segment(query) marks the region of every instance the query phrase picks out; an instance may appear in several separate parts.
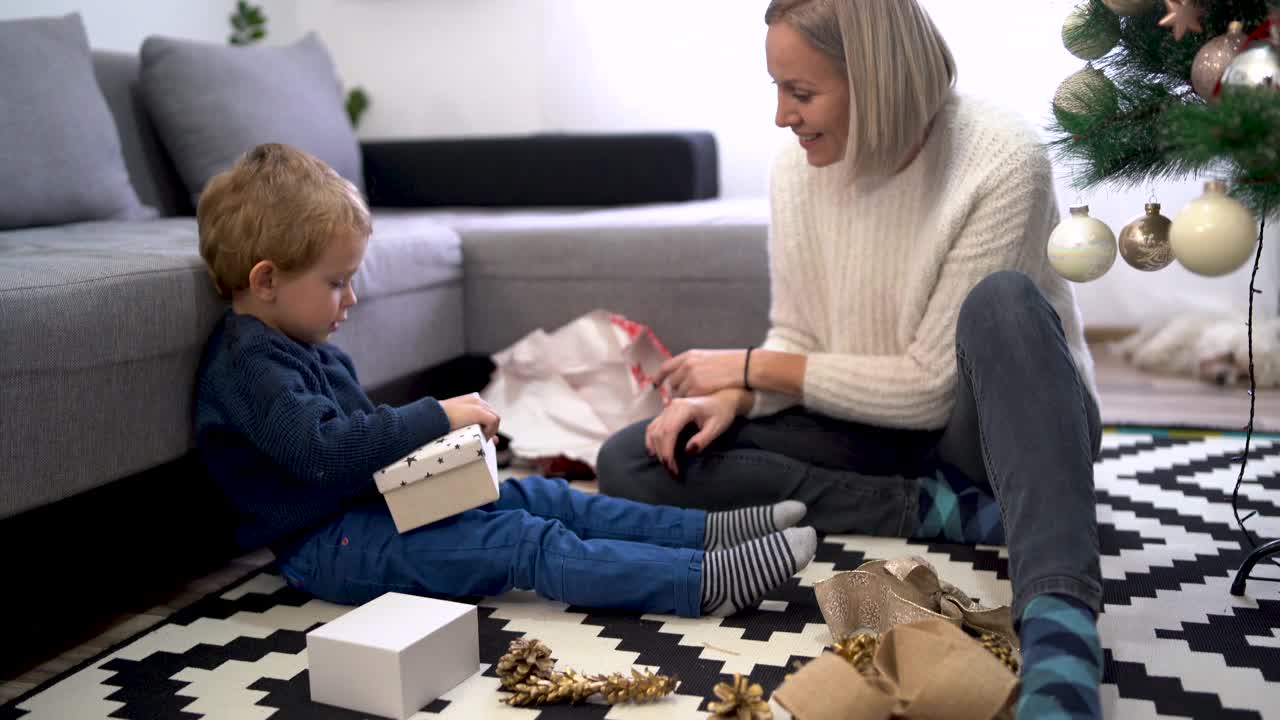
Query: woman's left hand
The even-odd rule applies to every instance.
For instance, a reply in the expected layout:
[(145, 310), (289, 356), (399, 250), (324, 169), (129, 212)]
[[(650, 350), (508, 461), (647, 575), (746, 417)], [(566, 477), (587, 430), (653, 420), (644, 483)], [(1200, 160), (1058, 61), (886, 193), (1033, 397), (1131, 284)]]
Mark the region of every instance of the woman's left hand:
[(726, 389), (739, 389), (745, 387), (743, 374), (746, 358), (746, 350), (689, 350), (664, 362), (655, 378), (657, 385), (667, 381), (675, 397), (695, 397), (708, 395)]

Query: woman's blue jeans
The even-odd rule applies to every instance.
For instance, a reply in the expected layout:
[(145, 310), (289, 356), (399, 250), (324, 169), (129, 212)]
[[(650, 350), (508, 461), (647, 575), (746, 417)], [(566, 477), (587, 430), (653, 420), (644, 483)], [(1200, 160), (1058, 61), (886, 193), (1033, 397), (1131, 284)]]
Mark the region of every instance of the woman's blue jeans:
[(919, 527), (919, 479), (941, 461), (958, 469), (999, 502), (1009, 549), (1015, 617), (1032, 597), (1045, 593), (1069, 594), (1097, 610), (1101, 603), (1101, 581), (1092, 465), (1100, 450), (1101, 426), (1098, 407), (1076, 371), (1056, 311), (1030, 279), (1017, 272), (998, 272), (981, 281), (964, 301), (957, 322), (956, 355), (958, 374), (955, 408), (944, 431), (906, 431), (837, 420), (799, 408), (748, 421), (740, 419), (701, 455), (680, 460), (680, 476), (674, 479), (644, 448), (645, 421), (621, 430), (606, 442), (597, 461), (601, 493), (642, 501), (718, 510), (796, 498), (810, 507), (804, 522), (822, 531), (908, 537)]

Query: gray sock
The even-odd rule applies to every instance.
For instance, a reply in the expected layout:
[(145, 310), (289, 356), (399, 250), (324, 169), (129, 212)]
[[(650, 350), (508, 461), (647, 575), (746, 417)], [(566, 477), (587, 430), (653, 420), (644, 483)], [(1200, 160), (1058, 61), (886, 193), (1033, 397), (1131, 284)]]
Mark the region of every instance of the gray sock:
[(806, 504), (793, 500), (787, 500), (771, 505), (754, 506), (735, 510), (708, 513), (704, 538), (704, 549), (709, 552), (726, 549), (797, 525), (807, 512)]
[(729, 549), (709, 552), (704, 555), (701, 582), (701, 610), (704, 615), (727, 616), (758, 603), (763, 596), (786, 583), (798, 570), (804, 567), (812, 560), (817, 548), (817, 533), (812, 527), (790, 528), (755, 539)]

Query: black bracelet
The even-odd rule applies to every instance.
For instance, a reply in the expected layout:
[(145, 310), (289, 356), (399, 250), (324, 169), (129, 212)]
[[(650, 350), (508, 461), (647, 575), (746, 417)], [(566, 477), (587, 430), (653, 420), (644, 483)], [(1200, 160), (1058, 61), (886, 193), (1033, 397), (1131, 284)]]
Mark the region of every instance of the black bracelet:
[(743, 374), (743, 385), (745, 390), (752, 391), (753, 389), (749, 382), (748, 376), (749, 372), (750, 359), (752, 351), (756, 348), (752, 347), (748, 347), (746, 351)]

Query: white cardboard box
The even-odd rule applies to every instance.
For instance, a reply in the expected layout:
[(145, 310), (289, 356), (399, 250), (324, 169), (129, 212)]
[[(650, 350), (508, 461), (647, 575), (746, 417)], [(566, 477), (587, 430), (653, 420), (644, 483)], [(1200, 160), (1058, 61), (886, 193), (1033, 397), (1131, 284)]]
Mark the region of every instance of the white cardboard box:
[(375, 473), (374, 479), (388, 506), (397, 529), (401, 533), (495, 501), (499, 498), (499, 485), (494, 444), (485, 438), (480, 425), (471, 425), (456, 430), (421, 447), (395, 463)]
[(479, 671), (478, 623), (476, 607), (465, 604), (389, 592), (306, 634), (310, 688), (312, 701), (400, 720), (406, 719)]

